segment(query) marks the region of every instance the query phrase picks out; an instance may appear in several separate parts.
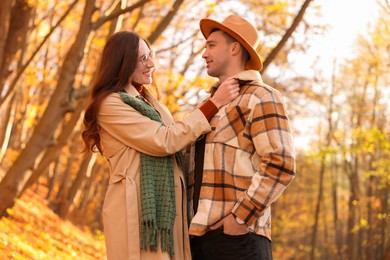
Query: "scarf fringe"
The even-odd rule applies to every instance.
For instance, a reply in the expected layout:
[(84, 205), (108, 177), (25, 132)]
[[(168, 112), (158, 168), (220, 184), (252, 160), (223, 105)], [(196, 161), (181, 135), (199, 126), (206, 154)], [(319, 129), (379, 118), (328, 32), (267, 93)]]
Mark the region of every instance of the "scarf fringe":
[(140, 241), (140, 245), (141, 249), (145, 250), (149, 247), (151, 252), (152, 251), (157, 251), (158, 236), (157, 227), (155, 223), (151, 221), (141, 223), (141, 229), (140, 236), (141, 234)]
[(140, 246), (143, 251), (148, 249), (153, 252), (156, 252), (158, 248), (158, 240), (160, 241), (160, 245), (162, 252), (167, 252), (170, 256), (174, 255), (173, 232), (173, 230), (165, 228), (157, 229), (155, 223), (148, 221), (150, 222), (142, 223), (141, 228), (141, 244)]
[(164, 252), (168, 252), (171, 257), (174, 253), (173, 240), (173, 233), (172, 229), (162, 229), (164, 230), (159, 230), (161, 245), (161, 250)]

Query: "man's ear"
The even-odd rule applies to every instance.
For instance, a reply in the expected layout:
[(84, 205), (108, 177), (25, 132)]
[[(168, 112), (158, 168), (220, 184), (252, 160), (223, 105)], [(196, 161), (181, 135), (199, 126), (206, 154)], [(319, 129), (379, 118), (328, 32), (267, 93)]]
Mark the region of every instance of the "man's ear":
[(234, 55), (238, 55), (241, 49), (241, 46), (239, 42), (236, 42), (232, 43), (232, 54)]

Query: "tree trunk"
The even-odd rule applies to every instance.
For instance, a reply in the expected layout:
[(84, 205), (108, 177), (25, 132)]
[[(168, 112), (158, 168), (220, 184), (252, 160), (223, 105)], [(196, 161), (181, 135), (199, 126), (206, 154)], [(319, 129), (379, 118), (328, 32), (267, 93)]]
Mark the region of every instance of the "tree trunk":
[(331, 247), (329, 241), (330, 240), (329, 237), (330, 236), (328, 227), (327, 214), (327, 205), (328, 204), (324, 203), (323, 204), (322, 216), (324, 229), (323, 242), (323, 246), (320, 248), (321, 252), (321, 257), (324, 259), (330, 259), (331, 253)]
[(9, 142), (16, 116), (16, 108), (17, 104), (14, 98), (13, 98), (10, 103), (9, 103), (4, 107), (0, 107), (0, 148), (1, 146), (0, 153), (0, 162), (2, 162), (6, 152)]
[(385, 254), (383, 259), (387, 260), (390, 259), (390, 243), (389, 243), (385, 251)]
[(87, 174), (86, 175), (87, 171), (92, 155), (93, 154), (90, 154), (82, 160), (80, 167), (75, 179), (72, 184), (66, 197), (65, 204), (62, 204), (60, 209), (58, 210), (60, 218), (66, 218), (71, 206), (74, 202), (76, 195), (83, 183), (86, 178)]
[(92, 165), (94, 166), (90, 167), (80, 167), (80, 171), (83, 170), (85, 171), (85, 175), (90, 177), (85, 187), (85, 192), (82, 193), (82, 197), (80, 200), (79, 206), (78, 207), (78, 211), (83, 211), (86, 207), (87, 209), (87, 205), (92, 197), (94, 186), (93, 184), (95, 179), (96, 179), (96, 175), (97, 171), (93, 171), (93, 169), (97, 167), (99, 165), (95, 164), (96, 160), (96, 154), (91, 152), (88, 152), (90, 153), (84, 157), (82, 164), (88, 161), (87, 166)]
[(59, 164), (59, 157), (57, 157), (52, 163), (52, 167), (49, 167), (48, 174), (48, 192), (46, 198), (47, 202), (51, 200), (51, 197), (54, 191), (54, 189), (58, 166)]
[(359, 181), (357, 173), (352, 169), (349, 176), (350, 186), (350, 195), (348, 203), (348, 213), (347, 236), (347, 253), (348, 259), (357, 259), (357, 245), (358, 239), (357, 234), (359, 233), (354, 232), (354, 228), (358, 221), (358, 212), (357, 208), (359, 207), (359, 191), (358, 184), (359, 186)]
[[(110, 175), (109, 175), (108, 171), (104, 170), (107, 168), (103, 168), (103, 176), (97, 187), (93, 196), (93, 198), (98, 198), (94, 200), (97, 205), (96, 205), (94, 213), (95, 215), (94, 219), (98, 219), (99, 221), (97, 228), (101, 230), (103, 229), (102, 218), (102, 213), (105, 195), (108, 188)], [(101, 174), (102, 170), (101, 167), (97, 172)]]
[[(373, 253), (375, 250), (376, 244), (374, 240), (375, 221), (373, 217), (373, 211), (372, 202), (373, 196), (374, 178), (373, 176), (369, 176), (368, 180), (367, 197), (368, 200), (367, 205), (367, 220), (369, 224), (368, 225), (366, 233), (367, 233), (366, 240), (365, 249), (365, 253), (366, 259), (373, 259)], [(372, 162), (370, 162), (370, 167), (372, 167)]]
[[(70, 188), (70, 184), (72, 180), (72, 168), (74, 161), (74, 157), (70, 157), (67, 162), (63, 175), (62, 181), (60, 186), (59, 191), (57, 194), (56, 200), (54, 204), (52, 204), (52, 208), (55, 213), (60, 216), (66, 215), (65, 214), (65, 209), (67, 204), (68, 204), (67, 200)], [(72, 148), (74, 149), (74, 145)]]
[[(321, 207), (321, 203), (323, 199), (324, 182), (324, 178), (326, 163), (326, 156), (327, 156), (326, 152), (321, 150), (321, 161), (319, 181), (319, 188), (318, 192), (315, 212), (314, 223), (312, 229), (311, 246), (311, 250), (310, 259), (313, 260), (315, 259), (315, 253), (317, 237), (317, 232)], [(328, 126), (325, 143), (320, 147), (324, 146), (326, 148), (330, 146), (332, 140), (333, 132), (333, 125), (332, 116), (334, 109), (334, 78), (331, 87), (331, 91), (328, 102), (327, 120)]]
[(95, 0), (87, 0), (79, 30), (74, 42), (70, 48), (65, 58), (64, 62), (59, 71), (59, 76), (57, 86), (41, 119), (35, 129), (31, 138), (3, 179), (0, 185), (0, 217), (6, 215), (6, 209), (12, 207), (16, 198), (19, 196), (26, 182), (30, 176), (30, 172), (39, 154), (46, 149), (57, 127), (65, 113), (69, 111), (71, 101), (67, 99), (70, 95), (71, 90), (76, 73), (83, 56), (83, 51), (87, 41), (91, 28), (91, 22), (92, 15), (95, 9)]
[[(14, 5), (11, 11), (11, 17), (6, 41), (3, 47), (2, 59), (0, 59), (0, 98), (3, 91), (4, 85), (10, 73), (9, 68), (10, 64), (14, 59), (17, 51), (24, 48), (26, 44), (28, 33), (28, 27), (32, 9), (28, 4), (27, 1), (16, 0)], [(8, 5), (9, 0), (1, 0), (5, 2), (0, 5)], [(0, 9), (0, 14), (5, 10)], [(4, 24), (7, 26), (7, 22)], [(3, 7), (7, 8), (6, 6)]]
[(49, 167), (50, 163), (57, 158), (59, 153), (63, 147), (67, 144), (77, 124), (81, 122), (80, 118), (85, 104), (85, 100), (81, 100), (77, 106), (75, 111), (73, 112), (69, 121), (65, 123), (65, 125), (62, 129), (61, 133), (58, 138), (55, 144), (46, 149), (38, 166), (32, 173), (29, 179), (23, 188), (23, 192), (22, 193), (34, 183), (35, 183), (42, 174), (42, 173), (46, 171), (47, 167)]
[(315, 212), (314, 223), (312, 228), (311, 245), (311, 250), (310, 259), (313, 260), (315, 259), (315, 253), (317, 238), (317, 234), (319, 222), (319, 218), (321, 209), (321, 205), (323, 194), (323, 184), (324, 180), (325, 164), (325, 154), (321, 159), (321, 164), (319, 176), (319, 186), (317, 198), (316, 203)]
[(9, 128), (11, 129), (6, 130), (10, 133), (8, 137), (9, 138), (7, 146), (7, 150), (12, 150), (17, 151), (21, 149), (19, 148), (25, 146), (25, 141), (22, 137), (23, 127), (23, 123), (25, 119), (25, 115), (26, 113), (25, 109), (25, 105), (23, 101), (23, 95), (22, 93), (18, 95), (15, 96), (10, 99), (14, 105), (12, 109), (14, 114), (15, 119), (11, 122), (9, 122)]
[[(379, 245), (379, 250), (377, 250), (377, 253), (378, 259), (390, 259), (390, 242), (388, 238), (389, 233), (389, 229), (387, 225), (387, 219), (386, 217), (382, 217), (380, 221), (380, 234), (381, 239)], [(383, 205), (382, 210), (382, 215), (389, 214), (389, 194), (390, 186), (389, 182), (387, 182), (386, 187), (383, 188), (382, 193), (382, 203)], [(386, 240), (388, 244), (387, 248), (387, 252), (385, 252), (386, 244)]]
[[(3, 0), (1, 1), (0, 2), (0, 25), (1, 23), (0, 30), (0, 71), (2, 71), (2, 66), (1, 66), (4, 60), (4, 55), (10, 24), (11, 13), (11, 9), (13, 0)], [(0, 95), (1, 97), (3, 86), (3, 85), (0, 85)]]
[[(57, 21), (56, 25), (53, 26), (45, 37), (40, 44), (34, 51), (27, 60), (27, 61), (22, 64), (19, 64), (15, 76), (9, 84), (8, 90), (5, 94), (4, 96), (0, 96), (0, 105), (1, 107), (4, 103), (8, 103), (11, 97), (14, 96), (18, 88), (20, 88), (21, 84), (19, 84), (19, 81), (26, 69), (30, 64), (40, 50), (44, 45), (51, 35), (59, 25), (67, 16), (73, 8), (74, 6), (79, 0), (74, 0), (74, 2), (69, 5), (68, 8), (59, 20)], [(24, 45), (22, 49), (23, 51), (26, 49)]]
[(338, 184), (338, 169), (335, 157), (332, 161), (332, 170), (331, 168), (332, 176), (332, 188), (331, 194), (332, 192), (333, 215), (333, 219), (335, 234), (335, 238), (336, 252), (337, 252), (336, 256), (336, 260), (342, 259), (342, 231), (340, 228), (339, 222), (338, 203), (338, 194), (337, 190), (339, 185)]
[(85, 192), (83, 194), (76, 212), (73, 215), (73, 220), (82, 225), (86, 225), (94, 227), (96, 229), (102, 230), (101, 213), (105, 195), (107, 189), (109, 176), (108, 172), (105, 171), (106, 167), (99, 163), (95, 163), (96, 159), (96, 154), (92, 154), (94, 155), (89, 163), (93, 167), (88, 167), (87, 176), (90, 176), (87, 184), (85, 188)]

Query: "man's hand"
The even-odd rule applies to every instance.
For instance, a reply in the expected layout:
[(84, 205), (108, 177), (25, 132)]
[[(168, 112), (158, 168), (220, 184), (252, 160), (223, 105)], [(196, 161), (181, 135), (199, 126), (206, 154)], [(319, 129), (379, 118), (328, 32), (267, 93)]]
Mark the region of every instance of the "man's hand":
[(210, 99), (215, 105), (219, 108), (227, 104), (237, 97), (238, 97), (240, 88), (239, 89), (239, 84), (237, 79), (231, 77), (227, 79), (219, 86), (217, 90), (214, 94)]
[(234, 214), (229, 214), (229, 215), (222, 219), (218, 222), (209, 228), (212, 230), (214, 230), (222, 227), (223, 228), (223, 232), (228, 235), (240, 235), (247, 234), (249, 231), (249, 227), (245, 224), (238, 224), (238, 223), (233, 215)]

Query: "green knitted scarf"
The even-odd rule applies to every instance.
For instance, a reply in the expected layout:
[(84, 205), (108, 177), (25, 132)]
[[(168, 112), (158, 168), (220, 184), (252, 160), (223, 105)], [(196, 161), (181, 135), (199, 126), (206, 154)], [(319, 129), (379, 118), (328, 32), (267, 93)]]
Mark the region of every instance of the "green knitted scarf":
[[(173, 238), (173, 228), (176, 212), (175, 203), (174, 180), (174, 156), (172, 155), (165, 157), (156, 157), (141, 153), (140, 160), (140, 180), (141, 202), (140, 244), (141, 249), (145, 251), (148, 247), (152, 251), (157, 251), (158, 245), (158, 240), (160, 240), (162, 251), (167, 252), (171, 255), (174, 255)], [(141, 96), (133, 97), (129, 95), (123, 90), (119, 94), (123, 102), (137, 110), (143, 115), (148, 117), (153, 120), (164, 124), (159, 114), (154, 108), (144, 101)], [(176, 153), (176, 159), (182, 168), (184, 160), (179, 153)]]

